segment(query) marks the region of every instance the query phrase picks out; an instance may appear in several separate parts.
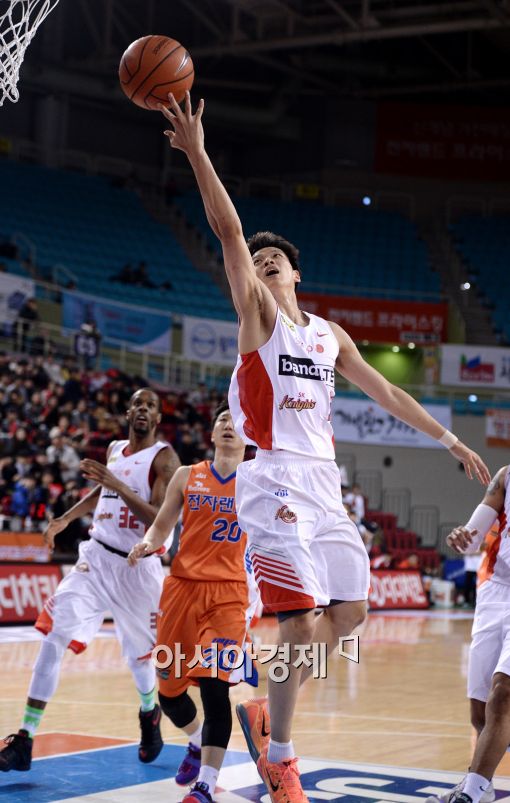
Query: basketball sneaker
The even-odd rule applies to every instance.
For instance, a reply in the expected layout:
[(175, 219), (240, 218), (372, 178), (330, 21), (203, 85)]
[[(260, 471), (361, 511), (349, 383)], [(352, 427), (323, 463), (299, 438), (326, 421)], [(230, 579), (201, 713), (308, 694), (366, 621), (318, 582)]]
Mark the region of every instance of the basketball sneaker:
[[(435, 796), (431, 796), (427, 797), (424, 803), (455, 803), (456, 800), (455, 795), (462, 792), (465, 781), (464, 777), (461, 782), (448, 792), (439, 797)], [(494, 803), (496, 796), (492, 780), (480, 799), (480, 803)]]
[(27, 771), (31, 768), (32, 747), (33, 741), (29, 736), (26, 730), (22, 729), (16, 734), (12, 734), (4, 739), (6, 746), (0, 752), (0, 771), (6, 772), (12, 770), (23, 771)]
[(163, 747), (163, 742), (160, 729), (161, 713), (160, 707), (156, 704), (154, 708), (150, 711), (146, 712), (139, 711), (139, 717), (141, 733), (141, 740), (139, 745), (138, 754), (139, 760), (144, 763), (149, 763), (155, 760), (160, 753)]
[(252, 699), (239, 703), (236, 707), (236, 713), (246, 740), (249, 753), (256, 764), (263, 749), (268, 747), (270, 738), (270, 720), (267, 697), (260, 698)]
[(185, 756), (178, 769), (175, 779), (177, 784), (185, 786), (191, 784), (198, 776), (201, 764), (201, 750), (197, 748), (190, 742), (188, 745)]
[(271, 799), (272, 803), (309, 803), (308, 799), (304, 793), (300, 780), (299, 771), (297, 765), (298, 760), (297, 757), (289, 760), (277, 763), (270, 763), (267, 759), (267, 750), (263, 749), (257, 762), (257, 768), (262, 779), (265, 783)]
[(208, 784), (203, 782), (198, 782), (192, 787), (187, 795), (183, 798), (182, 803), (205, 803), (214, 803), (214, 802), (210, 793)]

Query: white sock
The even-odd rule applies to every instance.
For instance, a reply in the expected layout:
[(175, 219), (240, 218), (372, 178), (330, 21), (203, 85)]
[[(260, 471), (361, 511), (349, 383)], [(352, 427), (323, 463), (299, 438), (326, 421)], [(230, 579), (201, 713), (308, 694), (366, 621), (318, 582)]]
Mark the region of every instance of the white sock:
[(219, 770), (213, 767), (206, 765), (202, 765), (200, 768), (199, 774), (197, 779), (197, 783), (204, 783), (208, 785), (209, 791), (212, 797), (214, 793), (219, 773)]
[(201, 749), (202, 725), (201, 723), (196, 730), (192, 734), (188, 734), (189, 741), (192, 745), (192, 746), (198, 750)]
[(491, 781), (480, 775), (472, 772), (469, 772), (466, 777), (465, 783), (462, 791), (472, 799), (473, 803), (478, 803), (489, 785)]
[(295, 753), (292, 740), (287, 743), (281, 743), (274, 741), (271, 737), (269, 744), (267, 760), (271, 763), (278, 763), (295, 758)]

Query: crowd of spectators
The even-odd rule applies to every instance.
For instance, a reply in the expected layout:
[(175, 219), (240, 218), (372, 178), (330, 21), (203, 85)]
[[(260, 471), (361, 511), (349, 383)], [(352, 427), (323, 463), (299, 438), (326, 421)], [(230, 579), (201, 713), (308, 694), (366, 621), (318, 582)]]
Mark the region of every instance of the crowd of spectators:
[[(49, 517), (60, 515), (72, 506), (88, 489), (80, 471), (80, 459), (88, 457), (104, 462), (108, 444), (113, 440), (127, 437), (126, 412), (129, 399), (135, 390), (147, 384), (141, 377), (128, 376), (115, 369), (103, 371), (86, 371), (81, 369), (73, 358), (31, 357), (13, 358), (0, 353), (0, 512), (4, 529), (19, 530), (44, 530)], [(221, 399), (219, 394), (202, 385), (190, 393), (160, 392), (162, 418), (159, 437), (173, 444), (183, 464), (193, 464), (211, 455), (210, 432), (211, 413)], [(75, 527), (68, 527), (59, 537), (61, 551), (75, 551), (77, 541), (86, 535), (86, 522), (77, 522)]]

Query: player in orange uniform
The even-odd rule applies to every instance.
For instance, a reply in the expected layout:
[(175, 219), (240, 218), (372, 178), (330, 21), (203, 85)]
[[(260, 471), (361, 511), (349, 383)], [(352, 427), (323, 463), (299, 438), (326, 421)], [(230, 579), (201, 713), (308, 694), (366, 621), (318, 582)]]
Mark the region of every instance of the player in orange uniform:
[[(183, 522), (179, 550), (172, 564), (172, 574), (165, 579), (160, 606), (162, 612), (158, 627), (157, 644), (169, 648), (175, 657), (180, 649), (183, 660), (158, 669), (160, 706), (176, 727), (182, 728), (189, 737), (189, 746), (175, 778), (182, 785), (198, 781), (183, 800), (192, 803), (211, 803), (218, 775), (231, 734), (232, 718), (229, 697), (229, 685), (241, 679), (238, 671), (229, 667), (239, 664), (239, 653), (231, 653), (235, 649), (242, 651), (246, 636), (249, 596), (245, 562), (246, 536), (239, 528), (235, 507), (235, 480), (237, 466), (243, 461), (245, 448), (242, 440), (235, 432), (227, 403), (216, 410), (212, 435), (215, 451), (214, 460), (179, 468), (168, 487), (165, 500), (158, 515), (142, 541), (131, 550), (129, 561), (132, 565), (163, 543), (183, 507)], [(202, 727), (195, 705), (187, 691), (190, 684), (199, 685), (204, 711), (204, 722)], [(162, 661), (164, 650), (158, 650), (158, 661)]]

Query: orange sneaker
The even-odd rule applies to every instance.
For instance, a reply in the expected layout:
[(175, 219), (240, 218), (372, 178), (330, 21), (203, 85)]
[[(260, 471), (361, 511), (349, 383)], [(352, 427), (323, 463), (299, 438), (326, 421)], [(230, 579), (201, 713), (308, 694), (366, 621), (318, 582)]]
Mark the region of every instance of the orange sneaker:
[(252, 699), (236, 705), (236, 713), (240, 723), (252, 759), (256, 764), (263, 749), (268, 746), (270, 737), (270, 720), (267, 697)]
[(273, 803), (309, 803), (308, 799), (304, 793), (301, 784), (299, 771), (297, 765), (298, 760), (297, 757), (289, 760), (277, 763), (270, 763), (267, 759), (267, 750), (264, 750), (261, 754), (257, 763), (257, 767), (260, 775), (266, 786)]

